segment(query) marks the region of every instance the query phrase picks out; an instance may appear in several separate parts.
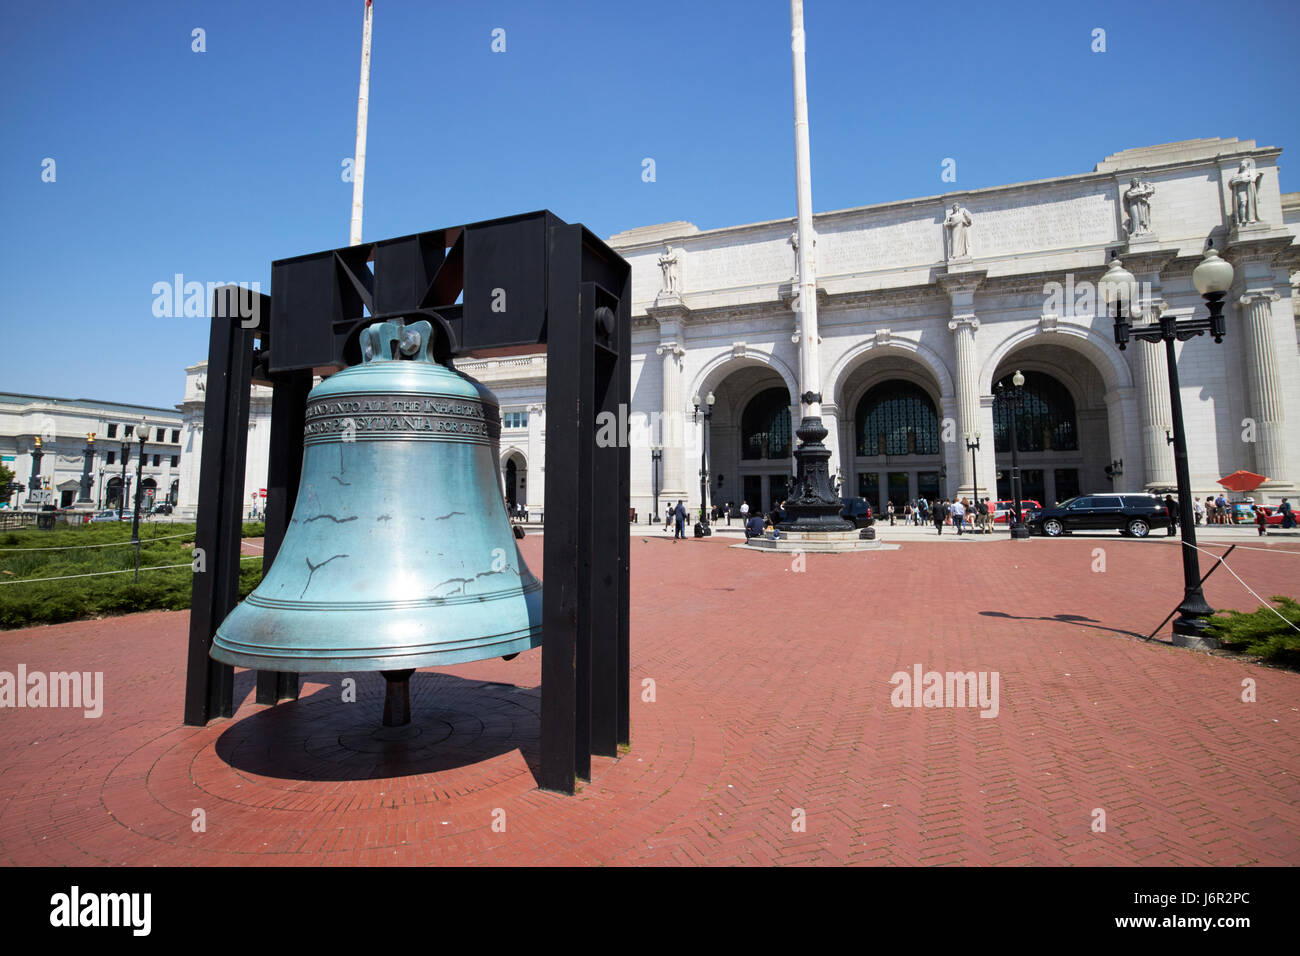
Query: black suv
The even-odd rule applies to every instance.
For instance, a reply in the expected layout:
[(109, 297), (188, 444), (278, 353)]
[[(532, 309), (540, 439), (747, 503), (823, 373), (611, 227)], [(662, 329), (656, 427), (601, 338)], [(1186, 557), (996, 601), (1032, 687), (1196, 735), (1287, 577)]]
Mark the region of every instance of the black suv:
[(874, 523), (874, 518), (869, 503), (863, 497), (848, 497), (841, 499), (843, 507), (840, 513), (840, 517), (851, 522), (857, 528), (871, 527)]
[(1025, 519), (1029, 530), (1049, 537), (1055, 537), (1075, 531), (1106, 530), (1118, 530), (1121, 534), (1137, 537), (1146, 537), (1153, 526), (1163, 525), (1167, 521), (1163, 500), (1156, 495), (1139, 493), (1119, 494), (1111, 493), (1075, 497), (1052, 507), (1033, 512)]

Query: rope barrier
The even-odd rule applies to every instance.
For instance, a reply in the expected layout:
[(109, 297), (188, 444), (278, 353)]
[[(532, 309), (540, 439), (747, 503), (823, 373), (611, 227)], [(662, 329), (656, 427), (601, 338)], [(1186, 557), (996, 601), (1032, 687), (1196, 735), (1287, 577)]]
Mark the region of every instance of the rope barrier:
[[(1300, 633), (1300, 627), (1289, 620), (1279, 612), (1256, 592), (1220, 557), (1206, 550), (1184, 541), (1184, 545), (1211, 557), (1216, 557), (1223, 567), (1253, 596), (1259, 601), (1261, 605), (1267, 608), (1291, 628)], [(1269, 550), (1267, 549), (1250, 549), (1254, 550)]]
[[(34, 582), (63, 580), (116, 574), (133, 573), (133, 567), (121, 570), (85, 573), (81, 574), (20, 579), (9, 581), (0, 581), (0, 586)], [(194, 564), (190, 562), (182, 564), (145, 567), (137, 570), (144, 571), (181, 568), (186, 567), (192, 568)], [(240, 560), (262, 559), (262, 555), (248, 555), (240, 557)]]
[[(0, 553), (7, 552), (28, 552), (62, 550), (73, 550), (132, 545), (136, 542), (128, 540), (121, 542), (113, 542), (101, 544), (87, 545), (59, 546), (36, 548), (0, 548)], [(142, 545), (149, 542), (172, 539), (182, 537), (192, 537), (194, 532), (178, 534), (157, 536), (139, 539)]]

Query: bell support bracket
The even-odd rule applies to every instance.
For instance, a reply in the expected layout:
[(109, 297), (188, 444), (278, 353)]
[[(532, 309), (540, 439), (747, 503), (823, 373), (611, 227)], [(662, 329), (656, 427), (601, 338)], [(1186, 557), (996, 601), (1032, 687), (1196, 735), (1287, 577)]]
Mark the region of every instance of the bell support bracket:
[[(630, 741), (629, 538), (630, 457), (625, 433), (612, 445), (596, 443), (597, 419), (625, 422), (630, 395), (630, 265), (588, 230), (544, 210), (274, 261), (270, 297), (227, 286), (216, 290), (211, 328), (196, 546), (205, 550), (206, 572), (194, 574), (184, 721), (197, 726), (234, 713), (234, 670), (208, 656), (216, 630), (237, 601), (250, 384), (265, 384), (273, 390), (264, 569), (270, 569), (288, 526), (301, 474), (305, 404), (314, 374), (325, 374), (361, 362), (366, 348), (390, 350), (379, 358), (421, 356), (449, 364), (457, 357), (514, 346), (543, 345), (547, 353), (546, 532), (543, 545), (543, 625), (539, 786), (572, 794), (578, 777), (590, 779), (592, 755), (613, 757)], [(298, 697), (298, 675), (259, 671), (256, 700), (264, 705)], [(389, 720), (400, 720), (401, 700), (390, 700)], [(390, 319), (392, 336), (366, 329)]]

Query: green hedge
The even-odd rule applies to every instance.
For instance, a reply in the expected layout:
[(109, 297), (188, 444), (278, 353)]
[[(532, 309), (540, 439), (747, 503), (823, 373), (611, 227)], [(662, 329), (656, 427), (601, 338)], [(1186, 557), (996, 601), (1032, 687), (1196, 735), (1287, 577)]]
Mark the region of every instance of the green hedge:
[(1277, 604), (1276, 613), (1272, 609), (1262, 606), (1252, 612), (1220, 611), (1209, 619), (1209, 630), (1227, 649), (1259, 657), (1268, 662), (1288, 665), (1293, 667), (1300, 666), (1300, 630), (1300, 606), (1295, 599), (1277, 595), (1271, 598)]
[[(138, 584), (134, 579), (136, 548), (130, 544), (130, 523), (105, 523), (51, 531), (27, 530), (0, 534), (0, 629), (76, 620), (155, 609), (188, 609), (191, 597), (194, 524), (148, 522), (141, 528), (139, 568), (173, 565), (182, 567), (140, 572)], [(261, 578), (261, 558), (252, 558), (241, 563), (240, 597), (252, 590)], [(262, 535), (262, 523), (245, 523), (244, 537)], [(99, 574), (90, 578), (65, 576)], [(43, 582), (40, 578), (66, 578)], [(18, 550), (14, 549), (67, 549), (63, 550)]]

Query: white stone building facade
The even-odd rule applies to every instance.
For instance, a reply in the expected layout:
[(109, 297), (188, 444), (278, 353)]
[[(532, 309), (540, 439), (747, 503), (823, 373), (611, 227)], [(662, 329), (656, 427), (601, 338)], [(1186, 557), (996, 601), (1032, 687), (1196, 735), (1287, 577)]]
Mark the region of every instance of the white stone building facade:
[[(1009, 412), (994, 387), (1021, 369), (1029, 396), (1018, 428), (1024, 496), (1049, 504), (1078, 493), (1173, 489), (1175, 464), (1165, 431), (1172, 425), (1164, 346), (1134, 341), (1121, 352), (1094, 288), (1113, 252), (1140, 281), (1141, 324), (1169, 310), (1176, 316), (1209, 315), (1190, 278), (1210, 242), (1235, 268), (1223, 344), (1202, 335), (1176, 345), (1194, 495), (1219, 493), (1218, 478), (1241, 468), (1270, 477), (1253, 497), (1267, 503), (1295, 493), (1300, 475), (1300, 372), (1295, 290), (1300, 197), (1279, 191), (1278, 149), (1232, 139), (1210, 139), (1124, 150), (1083, 174), (818, 214), (814, 219), (824, 425), (843, 494), (862, 494), (876, 507), (922, 496), (1009, 494)], [(716, 396), (708, 424), (709, 500), (769, 508), (783, 497), (794, 470), (791, 429), (799, 422), (793, 218), (704, 231), (682, 221), (633, 229), (608, 240), (632, 265), (634, 355), (629, 439), (632, 446), (632, 504), (643, 517), (653, 510), (652, 448), (660, 445), (659, 498), (698, 506), (705, 424), (692, 399)], [(457, 363), (496, 391), (504, 407), (544, 408), (544, 356)], [(528, 476), (525, 500), (535, 511), (543, 488), (536, 456), (544, 447), (544, 416), (531, 413), (526, 434), (503, 440), (502, 457)], [(966, 255), (954, 255), (945, 220), (954, 203), (969, 219)], [(1245, 194), (1239, 175), (1251, 182), (1251, 215), (1237, 223), (1237, 197)], [(972, 462), (966, 438), (980, 443)]]
[[(814, 216), (823, 418), (842, 495), (865, 495), (876, 508), (924, 496), (1009, 496), (1009, 411), (994, 389), (1020, 369), (1028, 393), (1018, 429), (1024, 497), (1048, 504), (1079, 493), (1173, 489), (1175, 464), (1165, 431), (1172, 425), (1164, 346), (1134, 341), (1120, 351), (1095, 287), (1113, 253), (1140, 280), (1140, 325), (1168, 311), (1178, 316), (1209, 314), (1190, 277), (1210, 242), (1235, 268), (1223, 344), (1202, 335), (1176, 345), (1194, 495), (1221, 492), (1217, 479), (1240, 468), (1268, 476), (1254, 500), (1271, 503), (1296, 494), (1300, 475), (1300, 340), (1295, 279), (1300, 273), (1300, 194), (1280, 192), (1278, 149), (1235, 139), (1204, 139), (1121, 151), (1081, 174), (822, 213)], [(794, 472), (793, 431), (800, 419), (794, 218), (702, 231), (686, 221), (647, 226), (614, 235), (608, 243), (632, 264), (632, 398), (627, 439), (632, 447), (632, 506), (642, 521), (666, 501), (699, 507), (702, 464), (708, 469), (708, 500), (768, 509), (784, 497)], [(455, 365), (495, 391), (502, 410), (501, 479), (507, 500), (544, 514), (545, 354), (461, 359)], [(187, 370), (181, 504), (196, 503), (202, 420), (201, 364)], [(247, 481), (250, 490), (265, 484), (270, 398), (255, 391)], [(693, 398), (715, 398), (707, 423)], [(960, 237), (944, 225), (969, 222)], [(701, 462), (708, 427), (708, 461)]]
[(10, 495), (3, 504), (11, 508), (34, 508), (47, 504), (79, 511), (118, 507), (124, 487), (127, 508), (133, 507), (141, 446), (138, 439), (142, 421), (147, 428), (140, 484), (145, 505), (177, 500), (181, 470), (181, 415), (177, 410), (92, 400), (0, 393), (0, 461), (15, 474), (14, 481), (27, 489)]

